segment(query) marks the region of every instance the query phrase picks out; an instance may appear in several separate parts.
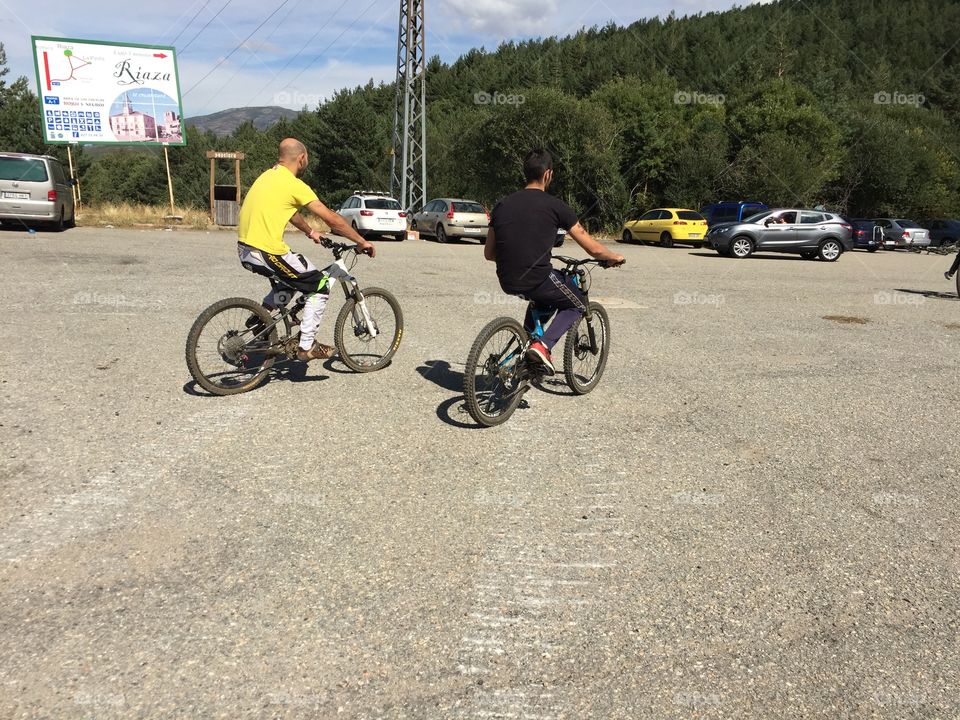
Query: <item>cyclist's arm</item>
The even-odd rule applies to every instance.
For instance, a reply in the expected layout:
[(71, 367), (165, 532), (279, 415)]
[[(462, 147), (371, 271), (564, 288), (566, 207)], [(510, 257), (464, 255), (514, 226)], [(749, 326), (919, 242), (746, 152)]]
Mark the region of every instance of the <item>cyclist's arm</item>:
[(600, 260), (615, 264), (621, 264), (626, 261), (623, 256), (610, 251), (591, 236), (579, 222), (569, 229), (569, 233), (581, 248), (594, 258)]
[(317, 233), (317, 238), (314, 238), (314, 230), (299, 211), (294, 213), (289, 222), (297, 229), (304, 233), (311, 239), (315, 240), (319, 239), (319, 233)]
[(369, 251), (371, 256), (375, 256), (375, 250), (373, 245), (362, 238), (341, 215), (331, 210), (319, 200), (315, 200), (306, 205), (307, 209), (315, 214), (330, 228), (333, 233), (341, 236), (357, 244), (360, 249)]
[(487, 261), (496, 261), (496, 255), (495, 234), (493, 228), (489, 228), (484, 248), (484, 256)]

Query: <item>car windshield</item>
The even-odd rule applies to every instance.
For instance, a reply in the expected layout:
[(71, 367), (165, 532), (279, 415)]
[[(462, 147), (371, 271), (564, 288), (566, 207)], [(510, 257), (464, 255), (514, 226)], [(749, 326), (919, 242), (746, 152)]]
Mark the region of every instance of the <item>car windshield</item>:
[(677, 214), (679, 219), (683, 220), (698, 221), (704, 221), (704, 217), (698, 213), (693, 211), (679, 211)]
[(485, 214), (485, 210), (479, 203), (467, 201), (456, 201), (452, 203), (455, 212), (460, 213), (466, 213)]
[(31, 182), (44, 182), (49, 178), (43, 160), (28, 158), (22, 158), (0, 157), (0, 180)]
[(898, 219), (894, 221), (902, 228), (915, 228), (919, 229), (921, 227), (910, 220)]
[(391, 199), (386, 198), (382, 199), (367, 199), (365, 202), (366, 208), (370, 209), (391, 210), (400, 210), (401, 207), (398, 201)]

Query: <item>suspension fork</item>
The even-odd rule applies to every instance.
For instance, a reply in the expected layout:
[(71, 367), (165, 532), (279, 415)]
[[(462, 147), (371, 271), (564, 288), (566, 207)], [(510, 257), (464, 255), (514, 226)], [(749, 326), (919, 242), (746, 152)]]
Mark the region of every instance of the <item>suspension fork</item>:
[(343, 282), (343, 287), (347, 300), (353, 299), (355, 303), (353, 312), (355, 321), (362, 321), (367, 333), (372, 337), (376, 337), (380, 334), (379, 329), (373, 319), (366, 304), (364, 297), (355, 278), (350, 277)]
[(599, 351), (596, 336), (596, 332), (592, 321), (594, 315), (590, 307), (589, 298), (586, 292), (584, 294), (584, 300), (586, 305), (586, 309), (583, 317), (587, 326), (587, 333), (589, 344), (590, 354), (597, 355)]

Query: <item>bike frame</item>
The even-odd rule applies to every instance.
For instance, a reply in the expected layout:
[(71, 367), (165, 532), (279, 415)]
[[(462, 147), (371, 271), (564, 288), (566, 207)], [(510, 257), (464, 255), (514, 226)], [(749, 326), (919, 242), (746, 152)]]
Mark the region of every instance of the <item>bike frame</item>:
[[(542, 311), (537, 309), (531, 300), (528, 306), (534, 321), (534, 327), (529, 333), (529, 340), (517, 350), (511, 351), (498, 364), (498, 368), (503, 368), (519, 354), (523, 355), (532, 343), (542, 338), (545, 331), (544, 322), (555, 314), (557, 310)], [(561, 273), (572, 276), (574, 284), (583, 291), (586, 309), (583, 316), (586, 320), (591, 353), (595, 355), (599, 352), (594, 328), (590, 321), (592, 316), (590, 309), (588, 290), (583, 290), (583, 285), (580, 274), (575, 270), (565, 269)]]

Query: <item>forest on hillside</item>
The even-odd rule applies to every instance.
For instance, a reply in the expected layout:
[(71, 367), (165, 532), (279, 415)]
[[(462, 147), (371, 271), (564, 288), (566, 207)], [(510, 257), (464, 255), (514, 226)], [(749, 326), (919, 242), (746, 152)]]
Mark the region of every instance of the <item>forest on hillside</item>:
[[(427, 69), (428, 196), (467, 196), (489, 204), (518, 186), (522, 157), (533, 146), (549, 147), (559, 162), (553, 192), (567, 200), (592, 227), (615, 227), (630, 211), (658, 206), (699, 207), (712, 200), (750, 198), (776, 205), (823, 205), (852, 214), (960, 218), (960, 3), (946, 0), (783, 0), (723, 12), (583, 30), (574, 36), (505, 44), (494, 50), (472, 49), (451, 65), (432, 58)], [(262, 131), (247, 122), (226, 138), (189, 128), (186, 147), (169, 149), (178, 203), (204, 207), (208, 202), (208, 149), (244, 150), (243, 181), (245, 186), (274, 161), (278, 139), (290, 134), (303, 139), (312, 155), (306, 180), (327, 204), (336, 205), (356, 188), (389, 188), (394, 85), (373, 84), (341, 91), (325, 103)], [(75, 152), (85, 201), (164, 203), (167, 189), (162, 154), (136, 148), (107, 153)], [(4, 58), (0, 57), (0, 150), (65, 154), (63, 147), (42, 145), (37, 98), (25, 77), (9, 83)]]

